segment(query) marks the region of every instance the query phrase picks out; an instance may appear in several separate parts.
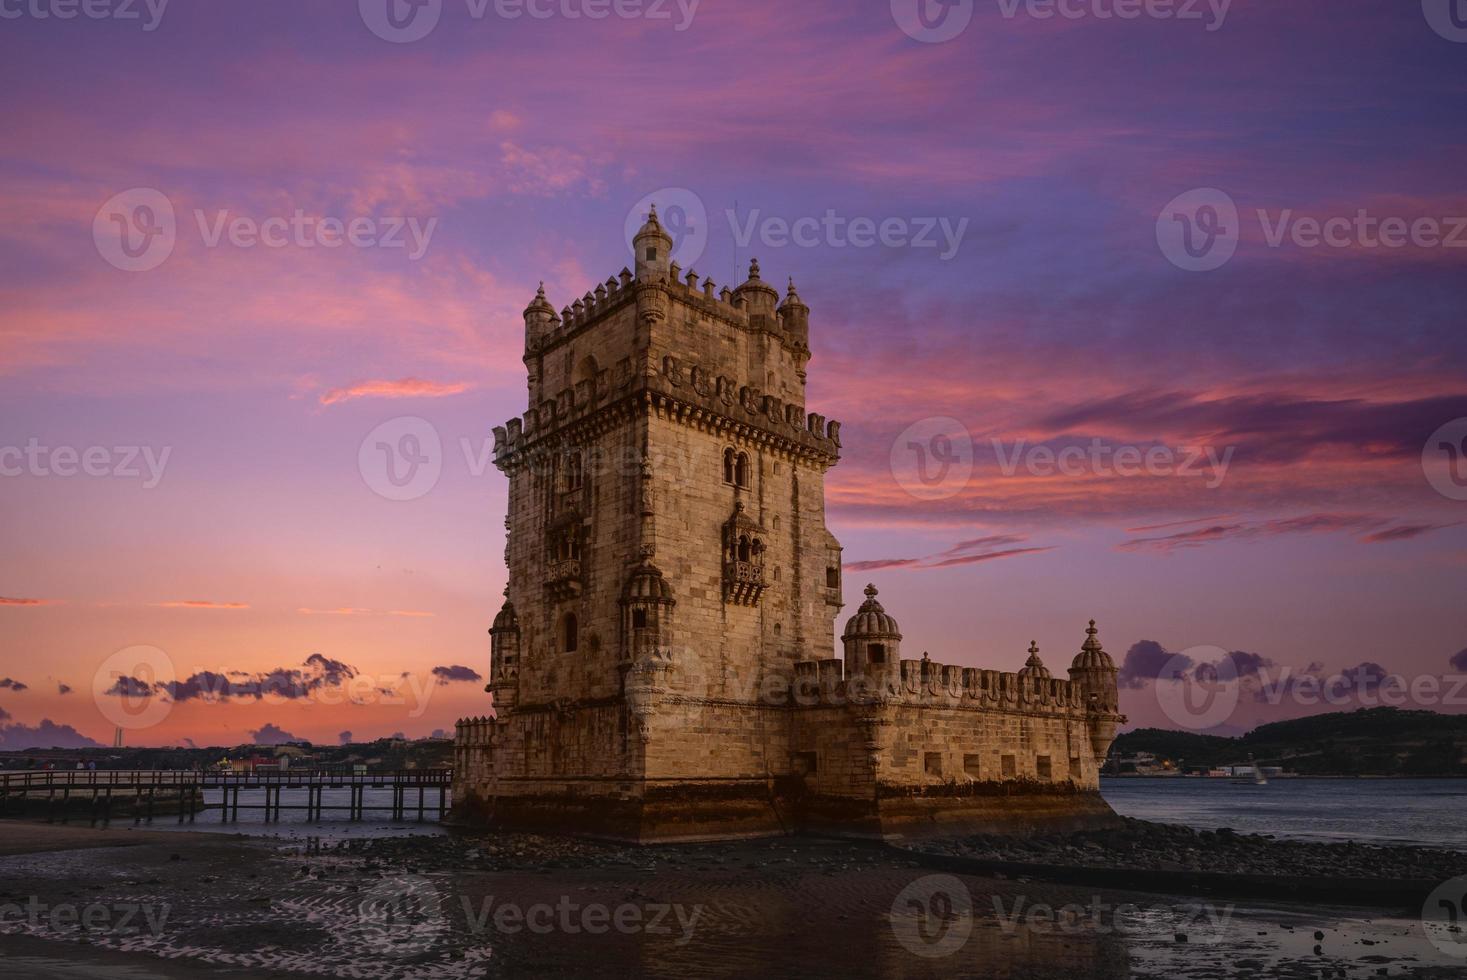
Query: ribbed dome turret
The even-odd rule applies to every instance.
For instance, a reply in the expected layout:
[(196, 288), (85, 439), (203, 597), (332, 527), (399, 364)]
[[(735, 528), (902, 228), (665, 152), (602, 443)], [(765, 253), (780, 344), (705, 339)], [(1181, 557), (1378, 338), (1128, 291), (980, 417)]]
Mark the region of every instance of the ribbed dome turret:
[(887, 614), (876, 598), (878, 591), (874, 586), (868, 584), (864, 592), (867, 598), (848, 622), (841, 638), (847, 640), (857, 637), (879, 637), (900, 640), (901, 634), (896, 620)]
[(649, 560), (644, 561), (634, 570), (623, 588), (622, 602), (654, 602), (666, 604), (676, 604), (671, 587), (660, 570)]
[(742, 300), (751, 314), (760, 314), (773, 315), (780, 300), (778, 291), (761, 279), (759, 261), (755, 258), (751, 260), (748, 279), (734, 290), (734, 296)]
[(1072, 669), (1115, 669), (1115, 665), (1111, 657), (1103, 648), (1098, 638), (1098, 631), (1094, 620), (1091, 620), (1086, 631), (1087, 638), (1082, 645), (1081, 650), (1074, 659), (1072, 663)]
[(533, 312), (541, 312), (551, 317), (555, 317), (555, 311), (552, 305), (548, 301), (545, 291), (543, 282), (541, 282), (536, 295), (524, 312), (527, 316)]
[(519, 631), (519, 626), (517, 615), (513, 605), (506, 595), (506, 600), (493, 622), (491, 632), (502, 632)]
[(1031, 641), (1031, 646), (1028, 651), (1030, 655), (1025, 665), (1018, 673), (1020, 677), (1035, 677), (1048, 679), (1052, 676), (1050, 672), (1045, 666), (1039, 656), (1037, 641)]

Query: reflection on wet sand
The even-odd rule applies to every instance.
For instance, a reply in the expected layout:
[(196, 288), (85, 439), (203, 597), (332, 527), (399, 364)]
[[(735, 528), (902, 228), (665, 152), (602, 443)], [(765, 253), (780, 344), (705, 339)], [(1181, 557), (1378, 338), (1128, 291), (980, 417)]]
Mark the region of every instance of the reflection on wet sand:
[[(117, 965), (138, 969), (140, 977), (292, 976), (466, 978), (528, 975), (689, 977), (770, 975), (910, 977), (1075, 978), (1286, 976), (1369, 976), (1410, 966), (1414, 976), (1452, 976), (1458, 964), (1436, 953), (1409, 923), (1313, 912), (1248, 910), (1189, 899), (934, 872), (889, 849), (795, 838), (736, 844), (637, 849), (525, 837), (466, 838), (455, 835), (284, 849), (275, 843), (226, 835), (140, 835), (137, 846), (16, 855), (1, 858), (0, 956), (28, 956), (22, 975), (52, 977), (117, 975)], [(167, 908), (165, 925), (126, 932), (67, 928), (17, 912), (32, 898), (46, 907), (83, 903)]]

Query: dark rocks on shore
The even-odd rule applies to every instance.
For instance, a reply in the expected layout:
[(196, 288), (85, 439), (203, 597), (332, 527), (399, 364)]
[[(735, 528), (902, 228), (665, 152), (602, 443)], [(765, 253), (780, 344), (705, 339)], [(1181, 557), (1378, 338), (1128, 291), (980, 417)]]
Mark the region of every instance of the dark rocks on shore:
[(924, 842), (917, 847), (927, 853), (955, 855), (984, 861), (1078, 867), (1332, 878), (1411, 880), (1442, 880), (1467, 873), (1467, 853), (1415, 847), (1280, 840), (1268, 835), (1239, 834), (1228, 828), (1212, 831), (1127, 819), (1121, 828), (1022, 838), (984, 835)]

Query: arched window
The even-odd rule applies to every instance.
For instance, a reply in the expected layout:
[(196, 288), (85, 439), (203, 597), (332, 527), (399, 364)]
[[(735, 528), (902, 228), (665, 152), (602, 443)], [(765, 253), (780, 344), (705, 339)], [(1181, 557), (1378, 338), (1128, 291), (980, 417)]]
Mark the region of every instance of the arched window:
[(572, 380), (576, 383), (588, 381), (595, 381), (599, 371), (597, 363), (593, 355), (588, 355), (579, 361)]
[(734, 470), (734, 482), (737, 486), (747, 489), (750, 485), (750, 470), (748, 453), (739, 452), (736, 458)]
[(754, 539), (751, 546), (751, 561), (755, 564), (762, 564), (764, 559), (764, 546), (760, 540)]
[(579, 490), (583, 485), (584, 473), (582, 456), (578, 451), (568, 455), (566, 462), (566, 489), (570, 491)]
[(724, 483), (734, 484), (735, 480), (735, 451), (731, 448), (725, 449), (723, 462), (724, 470)]
[(578, 648), (578, 619), (574, 613), (567, 613), (562, 623), (562, 648), (564, 652), (576, 652)]
[(751, 544), (748, 536), (740, 536), (738, 543), (738, 560), (744, 562), (750, 561), (751, 555)]

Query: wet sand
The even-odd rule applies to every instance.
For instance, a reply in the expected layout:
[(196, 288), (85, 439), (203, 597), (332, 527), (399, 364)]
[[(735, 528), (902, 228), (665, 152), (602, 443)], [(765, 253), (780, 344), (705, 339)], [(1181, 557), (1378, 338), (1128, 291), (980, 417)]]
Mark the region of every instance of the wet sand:
[(123, 827), (97, 828), (86, 826), (37, 823), (22, 821), (4, 821), (0, 826), (0, 856), (21, 855), (63, 850), (127, 846), (149, 843), (181, 842), (195, 836), (204, 842), (219, 836), (192, 832), (173, 832), (131, 829)]
[[(41, 827), (0, 823), (7, 854), (0, 861), (0, 921), (0, 968), (7, 976), (44, 978), (351, 977), (649, 976), (675, 978), (756, 975), (1045, 978), (1156, 978), (1467, 976), (1467, 963), (1437, 952), (1414, 920), (1366, 910), (1229, 902), (949, 872), (888, 848), (806, 838), (642, 849), (520, 835), (477, 836), (458, 834), (352, 841), (328, 846), (217, 834)], [(89, 929), (47, 919), (49, 909), (102, 909)], [(25, 919), (27, 902), (42, 910)]]

